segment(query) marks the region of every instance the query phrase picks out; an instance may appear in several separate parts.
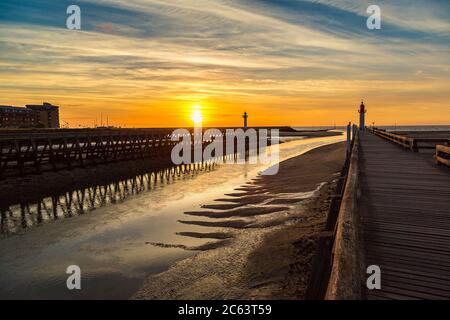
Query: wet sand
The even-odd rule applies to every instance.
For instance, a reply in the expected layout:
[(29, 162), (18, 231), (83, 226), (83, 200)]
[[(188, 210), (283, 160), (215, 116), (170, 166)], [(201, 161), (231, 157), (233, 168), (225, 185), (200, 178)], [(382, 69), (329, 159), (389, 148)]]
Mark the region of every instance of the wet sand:
[[(278, 174), (273, 176), (259, 176), (246, 184), (237, 188), (235, 192), (204, 206), (205, 211), (186, 212), (186, 219), (179, 222), (187, 224), (221, 228), (210, 233), (188, 233), (184, 236), (208, 238), (212, 241), (199, 247), (182, 247), (187, 250), (199, 250), (198, 254), (178, 262), (162, 273), (150, 276), (138, 291), (133, 295), (132, 299), (303, 299), (317, 246), (317, 237), (325, 225), (327, 211), (337, 175), (343, 165), (345, 153), (345, 143), (338, 143), (315, 149), (305, 154), (282, 162)], [(179, 244), (147, 243), (151, 245), (167, 248), (184, 246)]]

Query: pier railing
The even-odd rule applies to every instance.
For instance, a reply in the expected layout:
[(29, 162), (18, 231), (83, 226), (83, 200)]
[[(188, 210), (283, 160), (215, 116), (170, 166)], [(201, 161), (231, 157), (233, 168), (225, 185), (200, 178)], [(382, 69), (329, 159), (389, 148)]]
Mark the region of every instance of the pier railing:
[(116, 130), (108, 131), (102, 130), (96, 131), (95, 130), (73, 132), (57, 131), (41, 133), (40, 132), (22, 133), (18, 132), (13, 135), (0, 134), (0, 177), (19, 175), (49, 171), (54, 171), (104, 163), (143, 158), (157, 158), (167, 156), (174, 144), (170, 138), (170, 134), (162, 130), (151, 131), (145, 130), (140, 131), (134, 130)]
[(422, 149), (431, 149), (435, 150), (435, 154), (434, 158), (438, 164), (442, 164), (450, 167), (450, 139), (442, 138), (417, 138), (404, 136), (397, 134), (388, 132), (384, 129), (372, 128), (367, 128), (368, 131), (385, 139), (403, 147), (413, 152), (418, 152)]
[(405, 148), (413, 152), (418, 152), (422, 149), (435, 149), (438, 144), (444, 143), (448, 143), (450, 139), (440, 138), (417, 138), (411, 137), (389, 132), (383, 129), (375, 128), (367, 128), (367, 130), (387, 140)]
[[(14, 176), (23, 176), (29, 174), (62, 170), (129, 160), (144, 159), (152, 159), (159, 162), (166, 162), (170, 165), (172, 149), (179, 141), (172, 141), (171, 137), (176, 128), (136, 129), (129, 129), (103, 129), (13, 130), (4, 129), (0, 130), (0, 178)], [(258, 129), (277, 129), (285, 131), (294, 129), (286, 127), (253, 127), (258, 135), (256, 148), (258, 152), (260, 139)], [(224, 144), (228, 137), (227, 129), (235, 130), (240, 128), (218, 128), (223, 138)], [(192, 128), (187, 131), (191, 138), (191, 147), (198, 143), (195, 138), (196, 134)], [(214, 136), (202, 142), (202, 149), (213, 140)], [(268, 131), (267, 147), (271, 143), (270, 130)], [(246, 142), (245, 153), (249, 152), (250, 145)], [(233, 155), (237, 154), (236, 140)], [(204, 133), (209, 128), (203, 128)]]
[(450, 167), (450, 146), (438, 145), (436, 147), (436, 151), (435, 158), (438, 164), (443, 164)]
[(342, 197), (336, 221), (334, 225), (334, 240), (331, 258), (331, 265), (324, 299), (329, 300), (347, 300), (360, 299), (361, 295), (360, 281), (361, 263), (360, 251), (359, 246), (360, 242), (358, 229), (359, 225), (358, 205), (359, 189), (359, 129), (355, 135), (351, 154), (349, 156), (349, 161), (347, 175), (342, 193)]
[(388, 132), (386, 130), (375, 128), (369, 128), (368, 130), (374, 134), (399, 145), (408, 149), (414, 152), (418, 151), (417, 150), (417, 141), (413, 138), (400, 135)]
[[(329, 208), (325, 230), (321, 234), (319, 238), (318, 248), (305, 298), (309, 300), (336, 299), (353, 295), (357, 291), (352, 283), (354, 273), (359, 272), (359, 268), (355, 266), (357, 260), (353, 254), (357, 251), (353, 246), (357, 244), (354, 225), (356, 217), (356, 202), (358, 178), (359, 131), (355, 125), (352, 131), (353, 135), (343, 168), (337, 182), (335, 193), (331, 200)], [(346, 288), (347, 292), (340, 292)]]

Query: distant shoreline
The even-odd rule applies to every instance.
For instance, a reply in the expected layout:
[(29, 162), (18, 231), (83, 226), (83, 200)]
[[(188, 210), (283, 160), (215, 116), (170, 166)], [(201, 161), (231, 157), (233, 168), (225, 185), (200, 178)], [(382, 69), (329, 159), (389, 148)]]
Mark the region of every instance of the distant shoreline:
[(343, 134), (343, 132), (341, 131), (322, 130), (318, 130), (316, 131), (304, 131), (286, 132), (280, 131), (280, 137), (304, 137), (309, 138), (324, 137), (339, 136)]

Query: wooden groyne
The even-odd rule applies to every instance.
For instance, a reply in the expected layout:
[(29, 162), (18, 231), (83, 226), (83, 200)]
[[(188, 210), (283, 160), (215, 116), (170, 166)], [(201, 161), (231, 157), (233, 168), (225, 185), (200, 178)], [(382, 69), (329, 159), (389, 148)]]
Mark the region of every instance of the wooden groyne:
[[(114, 162), (141, 159), (151, 159), (169, 162), (172, 149), (178, 142), (170, 140), (175, 128), (141, 129), (110, 129), (69, 129), (25, 130), (0, 130), (0, 178), (12, 176), (22, 176), (32, 173), (39, 173), (47, 171), (54, 171)], [(278, 129), (283, 132), (296, 131), (288, 127), (254, 127), (258, 133), (258, 129)], [(222, 135), (225, 143), (227, 133), (226, 129), (241, 129), (239, 128), (218, 128)], [(189, 128), (190, 140), (194, 142), (194, 130)], [(213, 137), (207, 141), (203, 141), (203, 146), (212, 141)], [(204, 132), (209, 128), (203, 128)]]
[[(448, 164), (449, 147), (439, 143), (448, 143), (448, 139), (418, 139), (391, 133), (377, 129), (368, 129), (359, 133), (353, 144), (352, 153), (338, 212), (337, 222), (333, 231), (324, 231), (329, 243), (319, 248), (319, 260), (323, 265), (314, 271), (309, 291), (315, 293), (307, 298), (316, 299), (450, 299), (450, 170), (436, 165), (429, 156), (418, 152), (425, 142), (425, 149), (436, 149), (436, 160), (440, 163)], [(369, 289), (365, 283), (369, 276), (365, 270), (370, 266), (378, 266), (381, 271), (381, 289)], [(319, 290), (312, 290), (320, 277)]]

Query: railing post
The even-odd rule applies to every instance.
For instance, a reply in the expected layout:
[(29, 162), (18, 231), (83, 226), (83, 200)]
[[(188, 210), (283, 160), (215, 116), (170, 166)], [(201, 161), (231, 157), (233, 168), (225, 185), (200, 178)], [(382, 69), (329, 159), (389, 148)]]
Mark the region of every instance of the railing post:
[(351, 151), (351, 122), (349, 122), (347, 126), (347, 153), (350, 153)]
[(358, 130), (358, 128), (356, 124), (353, 124), (353, 133), (352, 140), (353, 142), (355, 138)]
[(417, 140), (415, 139), (412, 140), (411, 151), (416, 152), (418, 152), (418, 149)]

